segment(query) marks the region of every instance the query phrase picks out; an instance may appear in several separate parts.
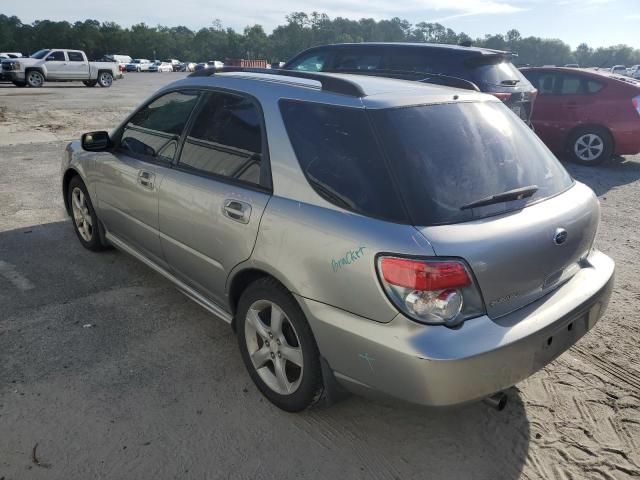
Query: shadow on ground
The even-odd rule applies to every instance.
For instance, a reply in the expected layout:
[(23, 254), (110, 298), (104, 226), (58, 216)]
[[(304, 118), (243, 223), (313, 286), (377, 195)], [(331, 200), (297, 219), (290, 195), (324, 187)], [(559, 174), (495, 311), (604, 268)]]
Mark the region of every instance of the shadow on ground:
[(640, 180), (640, 162), (632, 160), (626, 157), (617, 156), (598, 166), (583, 166), (568, 162), (564, 163), (565, 167), (575, 179), (590, 186), (598, 196), (604, 195), (610, 190), (616, 187), (626, 185)]
[(296, 415), (281, 412), (263, 399), (246, 374), (231, 328), (182, 296), (164, 279), (117, 250), (94, 254), (81, 248), (69, 222), (58, 222), (0, 233), (0, 453), (0, 478), (70, 479), (101, 478), (369, 478), (408, 479), (440, 478), (455, 479), (483, 478), (519, 479), (529, 450), (529, 424), (518, 389), (509, 391), (510, 403), (505, 412), (497, 412), (482, 404), (437, 410), (351, 397), (329, 408), (320, 408)]

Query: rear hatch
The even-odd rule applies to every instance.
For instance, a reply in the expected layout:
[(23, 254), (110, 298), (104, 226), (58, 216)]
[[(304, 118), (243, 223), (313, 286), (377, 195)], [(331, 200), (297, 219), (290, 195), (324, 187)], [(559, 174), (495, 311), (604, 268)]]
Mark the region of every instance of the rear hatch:
[(514, 113), (527, 123), (530, 122), (537, 91), (521, 72), (511, 63), (510, 56), (500, 55), (484, 55), (479, 57), (475, 57), (465, 62), (467, 67), (470, 71), (471, 78), (479, 87), (484, 92), (490, 93), (502, 100)]
[(496, 318), (528, 304), (557, 287), (578, 271), (580, 259), (586, 256), (593, 242), (599, 219), (598, 201), (588, 187), (574, 182), (559, 162), (525, 124), (515, 119), (498, 101), (481, 102), (440, 104), (371, 111), (372, 117), (413, 224), (430, 242), (438, 256), (462, 258), (469, 264), (477, 280), (489, 317)]

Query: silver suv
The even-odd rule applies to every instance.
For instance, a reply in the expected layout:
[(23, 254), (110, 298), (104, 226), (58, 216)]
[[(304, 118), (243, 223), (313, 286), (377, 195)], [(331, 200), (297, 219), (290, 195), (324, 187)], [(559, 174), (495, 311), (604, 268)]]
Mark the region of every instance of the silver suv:
[(600, 216), (598, 200), (589, 188), (573, 180), (530, 129), (496, 98), (486, 94), (421, 83), (353, 75), (238, 69), (216, 74), (206, 69), (161, 89), (112, 132), (92, 132), (67, 147), (62, 166), (64, 200), (81, 244), (92, 251), (115, 245), (166, 277), (191, 299), (233, 326), (247, 370), (260, 391), (275, 405), (289, 411), (300, 411), (324, 396), (331, 398), (342, 388), (359, 393), (380, 393), (423, 405), (448, 405), (482, 399), (521, 381), (557, 357), (593, 327), (606, 308), (612, 286), (614, 261), (592, 247)]

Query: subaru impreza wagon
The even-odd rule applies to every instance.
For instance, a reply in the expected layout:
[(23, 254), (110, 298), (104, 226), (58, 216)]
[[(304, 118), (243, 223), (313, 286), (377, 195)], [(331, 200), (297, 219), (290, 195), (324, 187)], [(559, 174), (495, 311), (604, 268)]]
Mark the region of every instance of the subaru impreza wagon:
[(341, 388), (363, 394), (382, 394), (422, 405), (443, 406), (479, 400), (516, 384), (556, 358), (594, 326), (605, 310), (612, 288), (614, 261), (593, 247), (599, 220), (599, 201), (588, 187), (572, 179), (535, 134), (495, 97), (472, 91), (392, 79), (338, 74), (233, 69), (221, 73), (204, 70), (159, 90), (112, 132), (91, 132), (67, 146), (62, 166), (62, 190), (80, 244), (94, 252), (112, 245), (132, 255), (174, 283), (180, 291), (234, 327), (244, 363), (257, 388), (277, 407), (297, 412)]

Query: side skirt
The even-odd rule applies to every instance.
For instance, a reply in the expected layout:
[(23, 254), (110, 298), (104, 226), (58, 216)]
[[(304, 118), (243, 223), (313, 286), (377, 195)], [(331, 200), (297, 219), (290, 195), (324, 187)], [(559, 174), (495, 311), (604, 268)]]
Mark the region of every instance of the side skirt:
[(218, 305), (209, 300), (192, 288), (152, 261), (145, 257), (114, 235), (108, 232), (105, 235), (106, 239), (114, 246), (137, 259), (173, 283), (179, 291), (208, 311), (231, 325), (233, 316)]

